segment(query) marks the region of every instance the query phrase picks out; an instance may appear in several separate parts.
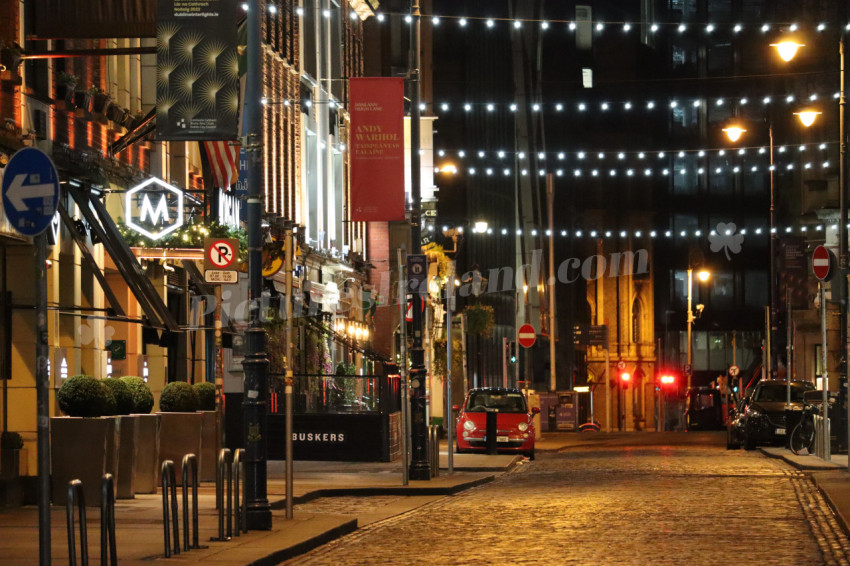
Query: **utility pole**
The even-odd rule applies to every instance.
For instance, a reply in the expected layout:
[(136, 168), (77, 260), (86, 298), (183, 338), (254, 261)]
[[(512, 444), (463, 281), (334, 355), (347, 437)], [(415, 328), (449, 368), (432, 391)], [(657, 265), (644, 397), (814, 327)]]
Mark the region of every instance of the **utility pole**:
[[(549, 236), (548, 248), (549, 254), (549, 274), (548, 281), (549, 303), (549, 339), (550, 361), (550, 391), (557, 391), (556, 372), (556, 334), (555, 321), (556, 317), (555, 308), (555, 285), (554, 256), (554, 231), (553, 220), (554, 182), (553, 173), (549, 173), (546, 178), (547, 192)], [(572, 390), (572, 383), (569, 383), (569, 389)]]
[[(413, 345), (411, 349), (411, 368), (410, 373), (412, 454), (410, 466), (410, 480), (430, 480), (430, 466), (428, 462), (426, 408), (426, 389), (425, 385), (427, 374), (424, 362), (422, 309), (421, 302), (424, 298), (421, 290), (418, 286), (413, 292)], [(411, 20), (409, 89), (411, 124), (410, 130), (411, 142), (410, 158), (411, 168), (411, 196), (412, 200), (411, 223), (411, 239), (413, 250), (421, 250), (421, 172), (420, 143), (420, 32), (421, 16), (418, 0), (413, 0), (411, 7)]]
[[(262, 119), (260, 111), (261, 38), (262, 3), (258, 0), (250, 0), (247, 15), (247, 63), (244, 117), (247, 135), (244, 145), (248, 155), (247, 227), (249, 270), (249, 292), (250, 326), (245, 333), (246, 354), (243, 363), (244, 372), (243, 429), (246, 460), (246, 479), (247, 528), (251, 530), (270, 530), (272, 525), (271, 509), (267, 497), (267, 403), (269, 391), (268, 369), (269, 363), (266, 352), (266, 333), (260, 322), (260, 303), (263, 285), (261, 248), (262, 180)], [(293, 495), (287, 492), (287, 499)]]
[(293, 480), (294, 471), (293, 466), (293, 444), (292, 435), (294, 431), (293, 422), (293, 406), (292, 402), (294, 379), (292, 356), (292, 338), (293, 322), (292, 317), (293, 259), (295, 251), (295, 242), (291, 223), (287, 223), (285, 234), (285, 298), (286, 304), (285, 308), (286, 322), (284, 355), (285, 355), (285, 454), (286, 459), (285, 472), (285, 482), (286, 494), (285, 515), (286, 519), (293, 519), (293, 496), (294, 491)]

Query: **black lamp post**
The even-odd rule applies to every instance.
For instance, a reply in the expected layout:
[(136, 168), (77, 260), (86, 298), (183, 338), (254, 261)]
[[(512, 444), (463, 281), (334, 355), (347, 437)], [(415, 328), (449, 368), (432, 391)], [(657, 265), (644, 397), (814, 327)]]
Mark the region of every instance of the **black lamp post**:
[(246, 332), (246, 354), (243, 363), (244, 372), (243, 423), (246, 475), (247, 528), (251, 530), (271, 530), (271, 509), (267, 497), (267, 404), (269, 389), (268, 369), (269, 363), (266, 352), (266, 333), (260, 322), (260, 301), (263, 287), (262, 268), (261, 217), (263, 204), (260, 187), (262, 180), (262, 119), (260, 108), (261, 41), (260, 37), (262, 10), (260, 0), (250, 0), (247, 16), (247, 58), (245, 120), (247, 135), (245, 146), (248, 156), (247, 226), (249, 270), (250, 327)]

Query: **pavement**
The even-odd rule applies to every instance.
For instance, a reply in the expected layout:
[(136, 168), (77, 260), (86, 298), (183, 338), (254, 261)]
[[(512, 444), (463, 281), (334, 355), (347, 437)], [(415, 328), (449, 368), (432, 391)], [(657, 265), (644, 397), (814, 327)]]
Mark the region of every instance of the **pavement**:
[[(402, 484), (401, 463), (294, 461), (293, 490), (293, 519), (285, 518), (286, 496), (284, 462), (268, 462), (267, 494), (272, 511), (272, 529), (267, 531), (250, 531), (223, 541), (218, 539), (218, 515), (215, 509), (215, 491), (213, 483), (201, 483), (199, 495), (199, 548), (185, 549), (183, 538), (182, 502), (180, 513), (180, 554), (165, 559), (162, 502), (160, 494), (139, 494), (133, 499), (117, 501), (115, 509), (117, 549), (120, 565), (140, 566), (163, 562), (202, 563), (229, 565), (272, 565), (303, 553), (372, 523), (405, 513), (439, 498), (492, 481), (498, 475), (524, 464), (525, 458), (506, 455), (453, 454), (454, 474), (448, 474), (448, 445), (443, 441), (440, 454), (440, 474), (429, 481), (410, 481), (406, 486)], [(834, 455), (829, 463), (813, 455), (797, 456), (783, 448), (766, 447), (758, 449), (768, 457), (779, 458), (810, 476), (834, 511), (845, 531), (850, 534), (850, 479), (846, 455)], [(29, 566), (38, 563), (38, 512), (35, 506), (0, 508), (0, 561), (5, 566)], [(556, 451), (619, 440), (622, 434), (549, 433), (537, 441), (537, 452)], [(51, 510), (51, 551), (53, 564), (69, 564), (65, 507), (55, 506)], [(86, 516), (89, 557), (92, 563), (100, 561), (100, 513), (98, 508), (86, 508)], [(322, 501), (334, 502), (323, 507)]]

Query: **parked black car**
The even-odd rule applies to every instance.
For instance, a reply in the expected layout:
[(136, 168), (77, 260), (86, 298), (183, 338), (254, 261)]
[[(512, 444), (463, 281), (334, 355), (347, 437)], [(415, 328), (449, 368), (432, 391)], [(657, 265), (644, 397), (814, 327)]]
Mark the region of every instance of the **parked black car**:
[[(787, 382), (778, 380), (766, 380), (758, 383), (750, 395), (743, 398), (736, 408), (727, 428), (727, 449), (733, 449), (743, 445), (746, 450), (753, 450), (759, 444), (784, 445), (791, 431), (787, 428), (786, 417)], [(802, 411), (804, 392), (814, 390), (812, 383), (803, 381), (791, 382), (791, 400), (790, 411)]]

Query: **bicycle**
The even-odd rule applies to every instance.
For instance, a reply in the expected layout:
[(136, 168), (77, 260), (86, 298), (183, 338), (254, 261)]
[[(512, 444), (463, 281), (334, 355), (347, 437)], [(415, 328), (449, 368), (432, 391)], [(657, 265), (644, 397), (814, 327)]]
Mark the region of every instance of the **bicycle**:
[(789, 448), (795, 455), (808, 454), (812, 452), (814, 447), (816, 436), (816, 430), (814, 420), (814, 416), (820, 413), (818, 406), (806, 404), (803, 409), (800, 421), (794, 428), (789, 438)]

